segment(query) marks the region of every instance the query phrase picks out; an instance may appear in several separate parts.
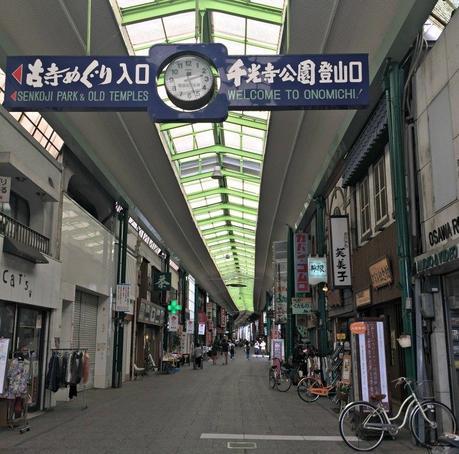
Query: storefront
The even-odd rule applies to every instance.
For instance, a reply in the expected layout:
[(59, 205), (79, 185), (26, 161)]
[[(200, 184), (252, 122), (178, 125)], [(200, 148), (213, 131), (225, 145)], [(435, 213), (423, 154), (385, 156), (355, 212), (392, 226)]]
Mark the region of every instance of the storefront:
[(392, 381), (405, 374), (405, 368), (402, 349), (397, 341), (402, 332), (401, 291), (399, 285), (400, 278), (396, 245), (396, 233), (395, 224), (393, 223), (375, 237), (353, 252), (352, 261), (352, 279), (354, 291), (354, 301), (359, 318), (382, 318), (384, 322), (384, 327), (386, 351), (386, 360), (389, 389), (389, 393), (392, 403), (400, 403), (402, 397), (400, 388), (396, 388)]
[(159, 365), (162, 355), (162, 343), (163, 329), (165, 317), (165, 308), (142, 298), (138, 306), (137, 323), (137, 336), (136, 359), (136, 366), (143, 367), (145, 363), (145, 359), (151, 354), (156, 364)]
[(0, 301), (0, 338), (7, 338), (11, 340), (9, 344), (9, 356), (12, 357), (15, 352), (20, 352), (30, 360), (31, 372), (31, 377), (29, 387), (29, 393), (31, 397), (31, 402), (29, 405), (30, 412), (40, 408), (41, 398), (42, 370), (43, 366), (45, 341), (45, 333), (49, 312), (38, 308), (8, 302)]
[[(433, 378), (435, 397), (453, 408), (457, 417), (459, 414), (459, 239), (456, 239), (415, 258), (415, 263), (421, 290), (420, 296), (421, 310), (425, 326), (424, 337), (427, 348), (426, 356), (433, 359), (426, 362), (428, 378)], [(447, 370), (448, 374), (438, 372)]]

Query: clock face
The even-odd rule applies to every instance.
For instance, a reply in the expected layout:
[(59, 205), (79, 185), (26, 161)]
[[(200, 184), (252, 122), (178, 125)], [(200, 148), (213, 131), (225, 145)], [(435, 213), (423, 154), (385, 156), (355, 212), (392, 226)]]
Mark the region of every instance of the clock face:
[(183, 109), (190, 110), (198, 109), (204, 106), (209, 102), (213, 95), (214, 89), (214, 78), (210, 64), (207, 60), (195, 55), (183, 55), (171, 61), (165, 72), (165, 86), (168, 97), (175, 105)]

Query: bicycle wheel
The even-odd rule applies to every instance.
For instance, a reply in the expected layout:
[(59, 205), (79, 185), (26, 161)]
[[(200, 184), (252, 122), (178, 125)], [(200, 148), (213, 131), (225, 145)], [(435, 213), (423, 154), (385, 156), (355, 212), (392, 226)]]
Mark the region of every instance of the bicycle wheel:
[(288, 371), (282, 370), (280, 374), (281, 375), (277, 377), (276, 382), (276, 386), (278, 391), (282, 392), (286, 392), (290, 389), (291, 385), (291, 380), (290, 375)]
[[(457, 425), (456, 420), (452, 412), (447, 406), (440, 402), (434, 401), (427, 401), (421, 403), (421, 407), (416, 407), (413, 411), (410, 417), (410, 429), (417, 442), (423, 446), (429, 448), (437, 445), (439, 437), (446, 433), (456, 433)], [(422, 407), (427, 419), (422, 415), (421, 408)]]
[(270, 388), (274, 389), (275, 385), (276, 385), (275, 374), (274, 370), (270, 366), (269, 373), (269, 384)]
[(354, 450), (361, 451), (371, 451), (381, 444), (384, 434), (383, 426), (384, 422), (381, 414), (376, 407), (366, 402), (358, 401), (350, 404), (344, 409), (339, 418), (339, 425), (340, 433), (345, 443)]
[(297, 386), (297, 393), (300, 398), (304, 401), (310, 403), (316, 401), (319, 397), (319, 395), (312, 392), (311, 393), (311, 389), (316, 388), (320, 388), (321, 386), (320, 382), (316, 379), (312, 377), (306, 377), (301, 379)]

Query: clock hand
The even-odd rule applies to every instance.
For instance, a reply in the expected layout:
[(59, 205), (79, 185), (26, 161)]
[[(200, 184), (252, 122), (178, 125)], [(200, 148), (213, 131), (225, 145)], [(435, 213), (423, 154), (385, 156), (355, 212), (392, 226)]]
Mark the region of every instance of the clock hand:
[(189, 84), (190, 84), (190, 88), (191, 87), (194, 94), (196, 97), (196, 93), (194, 89), (190, 79), (189, 76), (186, 76)]

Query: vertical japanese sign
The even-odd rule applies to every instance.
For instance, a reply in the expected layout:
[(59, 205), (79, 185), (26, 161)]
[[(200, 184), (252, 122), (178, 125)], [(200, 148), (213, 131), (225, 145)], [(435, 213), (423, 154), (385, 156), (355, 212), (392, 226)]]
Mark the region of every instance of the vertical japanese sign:
[(295, 293), (306, 293), (310, 291), (309, 286), (308, 280), (307, 259), (308, 255), (307, 246), (307, 234), (303, 232), (295, 233), (294, 246), (294, 256), (295, 278)]
[(10, 198), (11, 178), (9, 177), (0, 177), (0, 203), (9, 203)]
[(274, 295), (275, 323), (282, 324), (287, 322), (287, 241), (279, 241), (273, 243), (274, 268), (275, 272), (274, 279)]
[(310, 285), (316, 285), (322, 282), (327, 282), (327, 261), (325, 257), (308, 257), (308, 278)]
[(331, 248), (330, 248), (332, 259), (333, 285), (336, 288), (352, 286), (351, 277), (350, 242), (349, 239), (348, 216), (330, 216)]
[(132, 313), (133, 308), (131, 303), (130, 294), (131, 284), (118, 284), (116, 288), (116, 301), (115, 310), (121, 312), (128, 312)]
[(199, 335), (205, 335), (206, 324), (204, 323), (199, 323), (198, 332)]
[(364, 320), (365, 330), (357, 334), (358, 340), (360, 375), (361, 399), (368, 402), (373, 395), (382, 394), (386, 396), (382, 402), (386, 409), (389, 409), (389, 403), (387, 373), (385, 352), (384, 321), (380, 320)]
[(194, 321), (192, 320), (188, 320), (186, 323), (186, 333), (189, 334), (193, 334), (194, 332)]
[(176, 332), (178, 331), (179, 323), (179, 316), (175, 314), (170, 314), (168, 318), (168, 328), (169, 332)]

